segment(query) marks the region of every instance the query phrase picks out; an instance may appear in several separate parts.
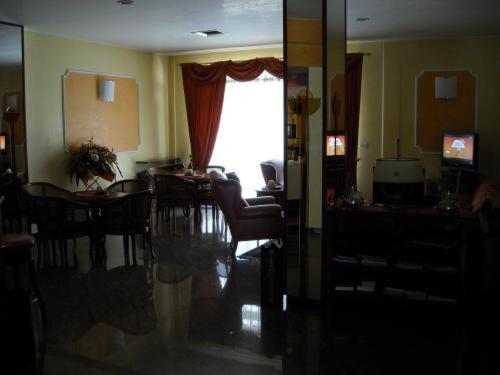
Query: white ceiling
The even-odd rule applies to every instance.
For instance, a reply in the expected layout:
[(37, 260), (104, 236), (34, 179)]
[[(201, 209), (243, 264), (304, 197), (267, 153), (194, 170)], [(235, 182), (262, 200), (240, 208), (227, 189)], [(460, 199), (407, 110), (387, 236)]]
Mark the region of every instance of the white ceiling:
[[(472, 36), (500, 34), (500, 0), (347, 0), (347, 40), (388, 39), (424, 38), (445, 37)], [(356, 22), (357, 17), (369, 17), (370, 21), (362, 22)]]
[[(116, 0), (0, 0), (0, 19), (25, 25), (28, 30), (117, 46), (154, 52), (174, 52), (209, 49), (273, 44), (282, 42), (282, 0), (136, 0), (132, 6), (117, 5)], [(205, 38), (190, 34), (194, 31), (216, 29), (226, 33), (221, 36)]]
[[(115, 0), (0, 0), (0, 20), (23, 24), (28, 30), (128, 48), (169, 53), (211, 49), (274, 44), (282, 42), (282, 0), (136, 0), (133, 6), (118, 5)], [(347, 36), (349, 40), (390, 39), (432, 37), (447, 37), (471, 35), (500, 34), (500, 0), (347, 0)], [(321, 18), (321, 0), (288, 0), (289, 16), (304, 18)], [(331, 36), (342, 35), (343, 25), (342, 12), (335, 12), (336, 7), (344, 0), (327, 0), (329, 19), (328, 28)], [(206, 39), (196, 36), (190, 32), (205, 29), (218, 29), (227, 34)], [(370, 17), (368, 22), (355, 22), (357, 17)]]

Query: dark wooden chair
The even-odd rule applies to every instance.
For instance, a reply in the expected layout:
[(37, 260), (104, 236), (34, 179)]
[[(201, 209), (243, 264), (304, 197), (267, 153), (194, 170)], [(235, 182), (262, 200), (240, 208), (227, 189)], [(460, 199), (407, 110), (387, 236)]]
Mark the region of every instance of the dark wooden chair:
[(170, 219), (170, 211), (173, 210), (174, 226), (175, 224), (175, 207), (182, 207), (185, 218), (189, 216), (191, 207), (195, 207), (195, 225), (199, 222), (199, 200), (197, 192), (197, 186), (195, 182), (178, 176), (173, 175), (157, 174), (154, 178), (156, 194), (156, 228), (158, 226), (160, 215), (165, 216), (168, 222)]
[(146, 241), (149, 248), (153, 260), (155, 256), (152, 245), (151, 214), (152, 191), (149, 189), (128, 194), (118, 199), (112, 201), (101, 206), (100, 216), (97, 220), (96, 230), (102, 235), (117, 235), (123, 237), (125, 265), (130, 265), (129, 249), (129, 237), (131, 241), (133, 266), (137, 266), (136, 249), (136, 235), (142, 235), (143, 247), (146, 248)]
[[(45, 348), (45, 338), (46, 316), (42, 298), (37, 281), (33, 257), (33, 250), (35, 243), (34, 237), (26, 234), (6, 234), (0, 233), (0, 297), (3, 303), (0, 312), (0, 320), (2, 324), (2, 336), (8, 343), (4, 352), (4, 365), (20, 370), (19, 366), (23, 366), (27, 373), (42, 373)], [(22, 270), (27, 270), (29, 284), (26, 284)], [(0, 197), (0, 208), (3, 202), (4, 197)]]
[(133, 193), (145, 191), (150, 190), (152, 191), (152, 185), (148, 181), (141, 179), (126, 179), (124, 180), (116, 181), (108, 187), (107, 186), (106, 191), (124, 192), (129, 193)]
[(25, 207), (23, 204), (21, 187), (24, 181), (21, 177), (11, 173), (12, 174), (5, 174), (0, 176), (0, 196), (4, 196), (5, 200), (2, 209), (2, 220), (0, 224), (3, 228), (4, 232), (8, 229), (11, 232), (21, 233), (23, 230), (23, 226), (26, 212)]
[[(89, 204), (75, 202), (71, 198), (71, 193), (65, 190), (49, 184), (28, 184), (23, 186), (28, 214), (28, 224), (30, 228), (34, 223), (37, 228), (36, 235), (38, 252), (37, 261), (37, 265), (39, 268), (43, 259), (44, 266), (52, 265), (55, 266), (59, 265), (66, 267), (69, 265), (68, 258), (68, 240), (73, 240), (73, 265), (76, 269), (78, 263), (76, 255), (76, 239), (92, 235), (89, 218)], [(57, 245), (59, 248), (59, 263), (57, 259)], [(52, 248), (52, 254), (49, 253)]]

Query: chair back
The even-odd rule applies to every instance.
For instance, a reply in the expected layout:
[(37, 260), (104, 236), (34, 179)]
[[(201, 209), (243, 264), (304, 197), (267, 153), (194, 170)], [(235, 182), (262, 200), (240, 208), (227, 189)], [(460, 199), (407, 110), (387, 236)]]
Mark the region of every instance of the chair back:
[(103, 222), (105, 226), (110, 225), (134, 232), (143, 232), (145, 229), (150, 227), (151, 214), (152, 192), (149, 190), (142, 191), (131, 193), (105, 204), (101, 205), (101, 214), (99, 220)]
[(189, 204), (197, 201), (196, 183), (180, 176), (170, 175), (166, 175), (154, 175), (155, 189), (158, 202), (166, 204), (177, 205)]
[(149, 182), (142, 179), (126, 179), (124, 180), (116, 181), (107, 188), (106, 191), (124, 192), (129, 193), (143, 192), (144, 191), (153, 190)]
[(284, 165), (282, 160), (278, 159), (273, 159), (260, 163), (260, 165), (266, 186), (269, 180), (273, 180), (279, 185), (284, 186)]
[(225, 167), (221, 166), (214, 165), (210, 165), (202, 168), (200, 168), (201, 172), (205, 173), (209, 173), (212, 171), (217, 170), (222, 172), (223, 174), (225, 171)]
[(23, 185), (22, 188), (25, 193), (30, 196), (47, 197), (56, 197), (67, 198), (71, 193), (70, 191), (50, 183), (42, 182), (35, 182), (33, 183), (28, 183)]
[(27, 195), (27, 204), (29, 224), (36, 224), (38, 233), (42, 235), (49, 235), (53, 236), (58, 235), (72, 237), (72, 234), (86, 232), (88, 228), (89, 216), (89, 205), (84, 203), (80, 203), (63, 197), (47, 196)]
[(237, 219), (237, 211), (241, 209), (242, 205), (241, 190), (241, 186), (238, 181), (229, 179), (224, 180), (222, 179), (215, 179), (211, 181), (212, 187), (212, 193), (215, 200), (221, 209), (233, 234)]

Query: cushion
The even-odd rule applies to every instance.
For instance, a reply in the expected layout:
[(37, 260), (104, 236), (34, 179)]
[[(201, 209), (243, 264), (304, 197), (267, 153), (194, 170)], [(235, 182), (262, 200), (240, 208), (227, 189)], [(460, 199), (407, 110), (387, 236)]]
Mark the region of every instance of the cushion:
[(471, 204), (473, 213), (477, 213), (483, 206), (486, 202), (490, 200), (493, 194), (496, 190), (496, 184), (494, 180), (484, 180), (480, 185), (475, 192), (472, 198)]
[(212, 170), (209, 174), (210, 179), (213, 180), (227, 180), (227, 175), (219, 170)]

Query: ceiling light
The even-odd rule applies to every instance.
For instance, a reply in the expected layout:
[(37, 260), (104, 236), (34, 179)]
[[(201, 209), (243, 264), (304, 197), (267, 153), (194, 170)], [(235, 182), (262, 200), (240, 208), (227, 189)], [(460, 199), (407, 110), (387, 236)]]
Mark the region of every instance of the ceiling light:
[(123, 5), (130, 5), (134, 4), (134, 0), (116, 0), (117, 3)]
[(359, 22), (364, 22), (370, 20), (370, 18), (368, 17), (360, 17), (356, 18), (356, 21)]
[(207, 30), (203, 31), (195, 31), (191, 33), (202, 37), (208, 37), (220, 35), (224, 35), (223, 34), (221, 31), (215, 30)]

